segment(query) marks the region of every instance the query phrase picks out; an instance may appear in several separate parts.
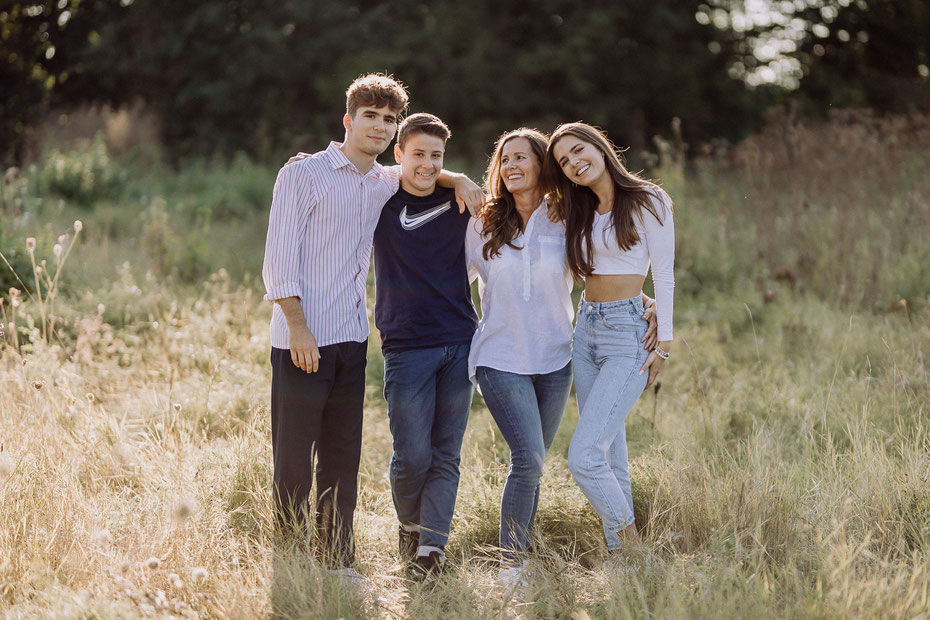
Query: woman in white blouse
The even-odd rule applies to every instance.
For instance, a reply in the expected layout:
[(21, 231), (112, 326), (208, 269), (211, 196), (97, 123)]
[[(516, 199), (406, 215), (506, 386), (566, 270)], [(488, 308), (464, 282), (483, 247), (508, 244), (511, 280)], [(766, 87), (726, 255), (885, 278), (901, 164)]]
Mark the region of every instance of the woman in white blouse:
[[(653, 382), (670, 353), (672, 337), (674, 234), (671, 199), (662, 188), (626, 170), (616, 150), (603, 132), (581, 122), (559, 126), (550, 139), (543, 167), (550, 203), (565, 223), (567, 266), (576, 277), (585, 279), (584, 293), (579, 306), (573, 342), (573, 370), (580, 417), (569, 448), (568, 463), (572, 474), (602, 520), (608, 549), (625, 559), (643, 552), (634, 521), (624, 421), (643, 390)], [(658, 343), (647, 354), (639, 344), (643, 333), (641, 289), (650, 265), (657, 299)]]
[(521, 128), (499, 137), (484, 180), (489, 198), (480, 216), (472, 221), (467, 233), (466, 250), (471, 275), (479, 278), (482, 317), (470, 348), (469, 371), (511, 450), (510, 470), (501, 501), (500, 541), (502, 564), (499, 579), (505, 586), (523, 583), (522, 567), (531, 538), (545, 454), (555, 438), (572, 384), (572, 273), (566, 260), (564, 223), (553, 221), (539, 179), (548, 138), (534, 129)]

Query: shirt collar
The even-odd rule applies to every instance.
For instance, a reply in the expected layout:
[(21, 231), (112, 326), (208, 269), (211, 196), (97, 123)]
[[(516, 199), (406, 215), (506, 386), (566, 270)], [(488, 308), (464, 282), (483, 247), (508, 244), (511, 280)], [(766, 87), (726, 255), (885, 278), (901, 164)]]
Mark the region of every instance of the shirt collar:
[[(345, 155), (340, 149), (341, 143), (331, 141), (325, 152), (327, 158), (333, 170), (347, 167), (361, 174), (357, 167)], [(372, 167), (364, 176), (370, 176), (376, 178), (380, 176), (383, 167), (376, 160)]]

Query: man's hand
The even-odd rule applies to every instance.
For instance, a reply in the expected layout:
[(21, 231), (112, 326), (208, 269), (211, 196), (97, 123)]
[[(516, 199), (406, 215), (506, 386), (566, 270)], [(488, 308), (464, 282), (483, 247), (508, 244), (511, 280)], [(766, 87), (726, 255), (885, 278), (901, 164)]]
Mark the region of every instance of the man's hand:
[(291, 359), (295, 366), (308, 373), (313, 373), (318, 371), (319, 367), (320, 354), (317, 342), (309, 327), (304, 324), (295, 326), (289, 325), (289, 348), (291, 355)]
[(647, 330), (641, 341), (644, 345), (644, 350), (650, 351), (657, 345), (657, 334), (656, 304), (652, 303), (644, 312), (642, 319), (643, 320), (648, 322)]

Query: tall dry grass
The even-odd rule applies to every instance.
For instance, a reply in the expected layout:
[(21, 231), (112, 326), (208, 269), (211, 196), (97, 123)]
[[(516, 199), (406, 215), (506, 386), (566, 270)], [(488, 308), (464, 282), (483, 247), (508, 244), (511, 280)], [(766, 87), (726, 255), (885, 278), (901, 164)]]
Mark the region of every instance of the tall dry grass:
[[(537, 524), (537, 554), (525, 597), (495, 587), (498, 504), (507, 469), (508, 449), (479, 397), (475, 400), (463, 450), (461, 487), (449, 548), (451, 573), (434, 583), (410, 583), (394, 557), (396, 524), (386, 475), (392, 445), (380, 386), (381, 359), (372, 342), (357, 531), (362, 589), (348, 590), (312, 561), (307, 547), (276, 548), (271, 535), (267, 307), (257, 286), (218, 270), (193, 289), (147, 268), (145, 246), (129, 227), (118, 228), (132, 242), (127, 264), (108, 273), (89, 254), (106, 240), (95, 227), (96, 211), (84, 211), (85, 232), (61, 277), (55, 337), (42, 338), (38, 302), (21, 297), (15, 346), (8, 329), (0, 349), (0, 605), (5, 617), (127, 617), (144, 616), (384, 618), (871, 617), (922, 617), (930, 613), (930, 410), (928, 281), (906, 275), (901, 256), (923, 251), (930, 186), (907, 162), (928, 163), (930, 153), (910, 141), (917, 130), (898, 131), (897, 142), (868, 125), (903, 121), (837, 119), (825, 126), (809, 126), (788, 117), (717, 162), (707, 162), (687, 177), (671, 169), (662, 173), (676, 200), (680, 259), (676, 357), (661, 378), (661, 388), (647, 392), (628, 420), (635, 512), (645, 538), (655, 550), (656, 567), (621, 575), (607, 573), (599, 520), (571, 479), (564, 459), (578, 413), (572, 400), (547, 462)], [(854, 137), (864, 131), (874, 137), (869, 158), (898, 157), (851, 192)], [(19, 240), (44, 236), (29, 226), (74, 215), (67, 207), (50, 213), (27, 201), (20, 215), (7, 219)], [(881, 233), (906, 249), (886, 252)], [(260, 260), (261, 246), (238, 247)], [(851, 225), (837, 229), (842, 208)], [(123, 258), (114, 240), (107, 256)]]

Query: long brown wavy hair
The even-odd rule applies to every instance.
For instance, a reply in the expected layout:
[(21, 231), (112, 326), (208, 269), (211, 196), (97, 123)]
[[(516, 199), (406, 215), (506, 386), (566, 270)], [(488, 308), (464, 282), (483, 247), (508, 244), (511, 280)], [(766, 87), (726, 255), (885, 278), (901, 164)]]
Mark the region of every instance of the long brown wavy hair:
[(618, 150), (601, 130), (584, 123), (576, 122), (560, 125), (550, 138), (543, 164), (542, 177), (543, 188), (547, 192), (550, 208), (554, 208), (566, 225), (566, 256), (569, 267), (576, 278), (581, 279), (591, 274), (594, 268), (593, 259), (592, 227), (599, 200), (592, 189), (570, 182), (555, 159), (554, 149), (559, 140), (567, 136), (573, 136), (596, 147), (604, 156), (605, 168), (614, 184), (614, 196), (611, 214), (611, 222), (620, 248), (626, 252), (640, 241), (634, 222), (634, 215), (644, 216), (643, 210), (647, 211), (664, 225), (653, 201), (665, 202), (671, 210), (671, 200), (660, 186), (627, 170), (623, 164)]
[(537, 159), (541, 171), (548, 141), (547, 137), (538, 130), (523, 127), (505, 133), (498, 138), (485, 175), (484, 184), (489, 197), (481, 214), (483, 229), (483, 236), (487, 238), (482, 253), (485, 260), (489, 260), (494, 257), (500, 255), (500, 251), (504, 244), (519, 250), (512, 242), (523, 230), (523, 221), (517, 209), (514, 196), (506, 187), (501, 174), (501, 155), (504, 147), (511, 139), (524, 138), (529, 142), (532, 153)]

